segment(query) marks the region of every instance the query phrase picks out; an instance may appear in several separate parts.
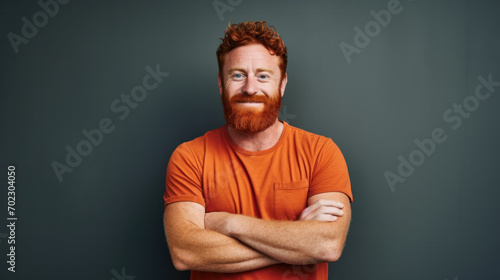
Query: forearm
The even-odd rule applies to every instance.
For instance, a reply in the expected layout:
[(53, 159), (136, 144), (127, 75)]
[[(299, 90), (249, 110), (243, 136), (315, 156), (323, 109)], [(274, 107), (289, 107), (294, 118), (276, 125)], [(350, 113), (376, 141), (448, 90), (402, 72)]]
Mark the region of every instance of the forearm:
[(192, 270), (231, 273), (246, 271), (261, 268), (279, 262), (232, 238), (213, 231), (201, 229), (191, 231), (189, 235), (185, 235), (182, 241), (176, 244), (169, 245), (174, 256), (174, 253), (181, 263), (179, 265), (182, 270)]
[(236, 238), (256, 250), (272, 258), (284, 263), (300, 265), (322, 262), (333, 262), (339, 259), (344, 246), (351, 218), (350, 203), (347, 196), (341, 193), (326, 193), (312, 196), (308, 202), (309, 206), (302, 211), (298, 221), (277, 221), (265, 220), (242, 215), (219, 212), (206, 213), (205, 218), (205, 228), (219, 232), (227, 236)]
[(273, 221), (263, 220), (241, 215), (232, 215), (228, 233), (228, 236), (234, 237), (253, 248), (275, 259), (285, 263), (300, 265), (334, 261), (338, 259), (339, 246), (343, 246), (343, 238), (342, 233), (337, 231), (333, 222), (311, 221)]
[(224, 235), (220, 233), (202, 228), (202, 224), (191, 223), (187, 223), (180, 219), (175, 219), (185, 212), (189, 209), (170, 208), (170, 211), (166, 211), (164, 218), (166, 236), (172, 259), (175, 267), (180, 270), (192, 270), (231, 273), (246, 271), (265, 267), (277, 263), (277, 261), (233, 238)]

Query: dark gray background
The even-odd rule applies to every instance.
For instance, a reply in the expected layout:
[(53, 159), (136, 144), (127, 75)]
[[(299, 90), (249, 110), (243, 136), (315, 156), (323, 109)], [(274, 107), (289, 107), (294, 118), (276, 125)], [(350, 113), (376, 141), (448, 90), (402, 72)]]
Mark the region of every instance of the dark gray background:
[[(330, 279), (498, 279), (500, 274), (499, 203), (499, 149), (500, 86), (455, 130), (443, 118), (443, 113), (474, 93), (480, 75), (500, 82), (500, 5), (498, 1), (401, 0), (403, 9), (348, 63), (339, 46), (342, 41), (353, 45), (354, 27), (364, 28), (373, 18), (369, 11), (387, 9), (388, 0), (366, 1), (232, 1), (232, 10), (224, 12), (221, 21), (211, 1), (123, 1), (72, 1), (59, 7), (59, 12), (15, 53), (7, 36), (11, 32), (21, 35), (22, 17), (31, 18), (41, 9), (37, 1), (11, 1), (1, 4), (1, 143), (2, 187), (0, 191), (0, 279), (127, 279), (114, 275), (122, 272), (137, 279), (188, 279), (188, 273), (175, 271), (168, 254), (162, 223), (165, 171), (169, 157), (176, 146), (224, 123), (216, 80), (217, 70), (215, 51), (229, 21), (265, 20), (278, 29), (289, 49), (288, 82), (282, 117), (292, 125), (330, 137), (339, 145), (348, 163), (354, 196), (353, 218), (344, 254), (339, 262), (330, 265)], [(110, 118), (116, 128), (70, 173), (65, 173), (60, 183), (50, 164), (55, 161), (65, 163), (66, 145), (74, 148), (84, 137), (81, 131), (95, 129), (102, 118)], [(383, 176), (386, 171), (397, 173), (399, 154), (406, 158), (416, 147), (413, 140), (429, 138), (434, 128), (442, 128), (448, 137), (403, 183), (397, 183), (393, 193)], [(154, 67), (171, 74), (122, 120), (110, 108), (111, 102), (141, 83), (148, 65)], [(16, 166), (16, 242), (16, 273), (7, 272), (7, 208), (7, 167), (10, 163)]]

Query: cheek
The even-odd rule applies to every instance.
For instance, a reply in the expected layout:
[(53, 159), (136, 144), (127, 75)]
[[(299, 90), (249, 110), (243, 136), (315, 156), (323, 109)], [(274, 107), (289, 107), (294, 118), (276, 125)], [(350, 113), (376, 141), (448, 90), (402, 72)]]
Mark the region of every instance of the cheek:
[(225, 85), (224, 86), (225, 91), (230, 94), (236, 93), (240, 91), (241, 91), (242, 85), (242, 83), (240, 82), (231, 81), (227, 81)]
[(279, 84), (273, 83), (269, 83), (264, 86), (261, 87), (262, 91), (268, 95), (275, 95), (277, 93), (281, 93), (280, 89)]

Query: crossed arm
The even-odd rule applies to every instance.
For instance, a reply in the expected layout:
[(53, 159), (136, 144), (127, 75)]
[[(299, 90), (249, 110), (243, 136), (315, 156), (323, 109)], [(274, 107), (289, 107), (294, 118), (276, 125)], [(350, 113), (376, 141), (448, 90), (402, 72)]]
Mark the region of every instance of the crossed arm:
[(302, 211), (298, 221), (272, 221), (259, 219), (246, 216), (221, 212), (205, 213), (205, 208), (199, 204), (191, 202), (179, 202), (168, 205), (165, 209), (164, 217), (165, 233), (174, 265), (179, 270), (194, 270), (218, 272), (241, 272), (260, 268), (278, 263), (284, 263), (300, 265), (336, 261), (340, 257), (346, 238), (351, 216), (350, 201), (345, 194), (337, 192), (332, 192), (315, 195), (309, 198), (307, 208)]

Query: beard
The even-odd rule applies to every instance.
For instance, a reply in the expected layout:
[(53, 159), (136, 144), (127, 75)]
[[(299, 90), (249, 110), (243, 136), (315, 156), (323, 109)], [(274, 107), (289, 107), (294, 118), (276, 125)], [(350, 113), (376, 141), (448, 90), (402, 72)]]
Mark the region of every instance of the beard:
[[(249, 134), (254, 134), (262, 131), (274, 124), (278, 117), (281, 104), (281, 95), (278, 90), (270, 97), (263, 95), (256, 95), (238, 94), (229, 99), (229, 97), (223, 89), (221, 96), (225, 120), (230, 126), (238, 131)], [(253, 107), (236, 104), (239, 102), (256, 102), (263, 103), (263, 108), (259, 107)]]

